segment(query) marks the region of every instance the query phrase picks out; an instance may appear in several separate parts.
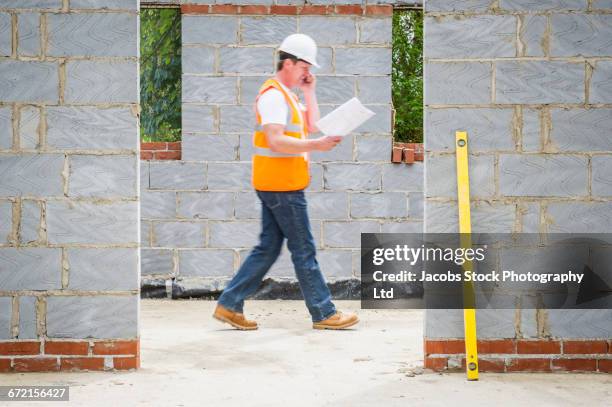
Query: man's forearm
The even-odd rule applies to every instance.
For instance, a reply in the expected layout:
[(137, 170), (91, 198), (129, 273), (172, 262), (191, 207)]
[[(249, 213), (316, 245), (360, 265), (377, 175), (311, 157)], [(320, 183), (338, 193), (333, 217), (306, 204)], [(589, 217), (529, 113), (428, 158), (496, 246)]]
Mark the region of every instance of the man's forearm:
[(284, 132), (284, 126), (276, 124), (269, 124), (264, 126), (263, 130), (266, 135), (267, 143), (272, 151), (284, 153), (299, 153), (317, 150), (319, 146), (317, 139), (302, 139), (285, 135)]
[(272, 150), (277, 152), (286, 153), (297, 153), (308, 152), (313, 151), (317, 149), (317, 139), (300, 139), (293, 137), (287, 136), (282, 134), (278, 136), (273, 138), (274, 140), (271, 144), (269, 143)]
[(314, 91), (303, 94), (306, 102), (307, 110), (306, 112), (308, 127), (309, 132), (315, 132), (319, 131), (315, 124), (320, 118), (320, 113), (316, 96)]

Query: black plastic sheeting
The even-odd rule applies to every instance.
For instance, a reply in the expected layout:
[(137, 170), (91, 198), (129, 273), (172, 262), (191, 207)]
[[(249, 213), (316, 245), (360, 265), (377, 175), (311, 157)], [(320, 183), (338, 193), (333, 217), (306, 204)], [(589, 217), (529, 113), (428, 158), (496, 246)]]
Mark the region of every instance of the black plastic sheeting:
[[(269, 279), (265, 279), (260, 286), (257, 292), (248, 299), (270, 300), (274, 299), (295, 300), (301, 300), (303, 297), (298, 282), (280, 281)], [(334, 300), (357, 300), (361, 299), (360, 292), (360, 280), (356, 279), (342, 280), (327, 283)], [(188, 299), (193, 298), (212, 299), (216, 300), (222, 291), (215, 290), (186, 288), (181, 285), (182, 282), (172, 279), (171, 299)], [(168, 298), (166, 286), (166, 280), (162, 279), (150, 280), (141, 287), (141, 298)]]

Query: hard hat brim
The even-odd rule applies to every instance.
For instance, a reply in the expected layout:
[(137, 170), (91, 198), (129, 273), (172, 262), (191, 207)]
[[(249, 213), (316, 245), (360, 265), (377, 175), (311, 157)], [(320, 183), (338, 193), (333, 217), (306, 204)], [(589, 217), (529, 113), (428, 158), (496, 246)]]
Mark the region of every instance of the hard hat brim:
[(320, 68), (320, 65), (315, 61), (308, 60), (304, 59), (304, 60), (312, 65), (317, 68)]

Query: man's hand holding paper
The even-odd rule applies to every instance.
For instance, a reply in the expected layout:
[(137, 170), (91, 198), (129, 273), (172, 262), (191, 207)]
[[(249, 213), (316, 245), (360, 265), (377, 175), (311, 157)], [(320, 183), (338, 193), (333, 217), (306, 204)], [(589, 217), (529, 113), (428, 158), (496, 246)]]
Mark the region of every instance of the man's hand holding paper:
[(357, 98), (353, 98), (348, 101), (318, 121), (316, 125), (323, 134), (328, 135), (346, 136), (365, 122), (375, 115), (375, 113), (363, 106)]

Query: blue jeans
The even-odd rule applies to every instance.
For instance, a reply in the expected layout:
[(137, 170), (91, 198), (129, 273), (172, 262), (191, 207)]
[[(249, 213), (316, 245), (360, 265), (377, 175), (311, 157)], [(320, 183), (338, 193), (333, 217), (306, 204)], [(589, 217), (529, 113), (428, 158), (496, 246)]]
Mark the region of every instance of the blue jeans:
[(336, 312), (335, 307), (331, 300), (331, 294), (323, 276), (316, 258), (316, 250), (308, 216), (304, 190), (282, 192), (256, 191), (256, 192), (262, 204), (262, 230), (259, 237), (261, 241), (252, 250), (236, 274), (222, 293), (218, 300), (219, 304), (235, 312), (243, 312), (244, 299), (255, 293), (264, 277), (280, 254), (284, 239), (287, 238), (287, 244), (299, 283), (301, 291), (314, 323), (328, 318)]

